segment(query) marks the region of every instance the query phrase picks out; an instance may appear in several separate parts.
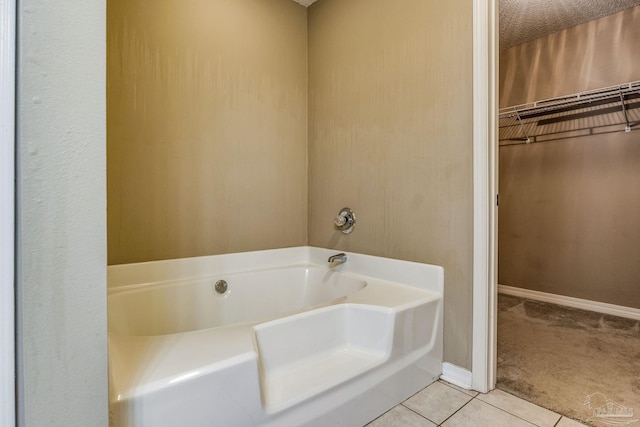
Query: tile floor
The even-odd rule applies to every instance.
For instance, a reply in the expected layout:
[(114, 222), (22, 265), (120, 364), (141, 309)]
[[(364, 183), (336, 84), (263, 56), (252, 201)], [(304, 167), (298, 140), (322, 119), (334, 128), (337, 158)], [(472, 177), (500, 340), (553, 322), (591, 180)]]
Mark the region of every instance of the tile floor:
[(476, 392), (462, 389), (444, 381), (437, 381), (370, 423), (366, 427), (513, 427), (580, 427), (585, 425), (572, 420), (499, 390), (494, 390), (487, 394), (480, 394)]

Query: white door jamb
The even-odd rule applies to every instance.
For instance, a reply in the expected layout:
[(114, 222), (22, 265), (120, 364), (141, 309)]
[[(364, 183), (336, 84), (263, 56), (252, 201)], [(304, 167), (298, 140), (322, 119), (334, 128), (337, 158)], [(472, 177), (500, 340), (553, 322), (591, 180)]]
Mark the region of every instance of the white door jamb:
[(497, 227), (497, 141), (496, 117), (497, 111), (497, 75), (498, 71), (497, 54), (498, 0), (473, 0), (473, 177), (474, 187), (473, 268), (473, 333), (472, 360), (472, 388), (481, 392), (487, 392), (495, 387), (496, 377), (496, 359), (497, 241), (496, 237)]
[(15, 192), (15, 69), (16, 0), (0, 0), (0, 379), (0, 427), (15, 427), (15, 326), (14, 290), (15, 256), (15, 212), (14, 208)]

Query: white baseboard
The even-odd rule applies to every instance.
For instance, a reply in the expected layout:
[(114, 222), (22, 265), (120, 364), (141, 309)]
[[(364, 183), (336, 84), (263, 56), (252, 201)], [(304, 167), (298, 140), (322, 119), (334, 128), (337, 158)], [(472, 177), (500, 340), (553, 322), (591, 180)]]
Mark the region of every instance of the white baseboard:
[(534, 300), (552, 303), (569, 307), (581, 309), (616, 316), (627, 318), (635, 320), (640, 320), (640, 309), (599, 302), (577, 298), (548, 293), (503, 285), (498, 285), (498, 293)]
[(442, 374), (439, 378), (443, 380), (462, 388), (469, 390), (472, 388), (472, 372), (458, 366), (445, 362), (444, 361), (442, 368)]

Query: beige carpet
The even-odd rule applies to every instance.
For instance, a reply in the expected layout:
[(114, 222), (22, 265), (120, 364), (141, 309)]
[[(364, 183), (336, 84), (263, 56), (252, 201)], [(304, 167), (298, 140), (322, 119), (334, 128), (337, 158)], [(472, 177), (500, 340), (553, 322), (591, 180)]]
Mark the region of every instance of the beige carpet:
[(610, 426), (626, 425), (640, 427), (640, 325), (638, 321), (503, 295), (499, 295), (498, 331), (498, 388), (566, 416), (594, 426)]

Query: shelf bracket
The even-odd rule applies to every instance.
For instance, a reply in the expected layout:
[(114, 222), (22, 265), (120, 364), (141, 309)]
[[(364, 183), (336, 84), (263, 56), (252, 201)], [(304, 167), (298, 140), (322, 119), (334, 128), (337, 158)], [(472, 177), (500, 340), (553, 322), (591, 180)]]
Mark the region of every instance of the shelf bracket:
[(622, 110), (624, 115), (626, 125), (625, 130), (626, 133), (631, 132), (631, 125), (630, 125), (627, 113), (624, 97), (621, 87), (620, 90), (620, 97), (622, 106)]
[(528, 145), (531, 141), (527, 134), (522, 120), (517, 109), (514, 109), (515, 113), (522, 130), (523, 133), (525, 137), (525, 141)]

